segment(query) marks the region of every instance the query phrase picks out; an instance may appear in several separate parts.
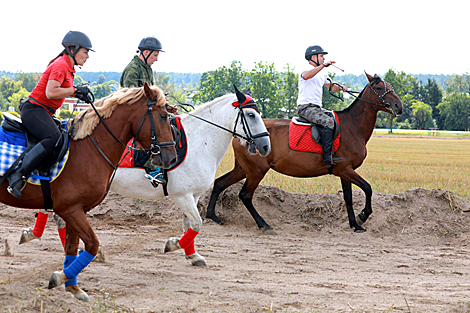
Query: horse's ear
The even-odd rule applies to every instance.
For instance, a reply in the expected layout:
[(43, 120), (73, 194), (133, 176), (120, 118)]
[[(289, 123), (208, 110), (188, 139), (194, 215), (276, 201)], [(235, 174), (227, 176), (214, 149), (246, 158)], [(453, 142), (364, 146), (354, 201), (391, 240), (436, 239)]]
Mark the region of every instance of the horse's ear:
[(144, 95), (145, 93), (146, 97), (154, 101), (157, 100), (158, 94), (151, 88), (150, 87), (147, 82), (144, 82), (144, 87), (143, 85), (144, 91)]
[(249, 95), (251, 97), (252, 96), (251, 92), (251, 88), (248, 88), (245, 94)]
[(238, 101), (240, 104), (244, 102), (246, 99), (245, 95), (239, 91), (237, 87), (236, 87), (234, 83), (233, 87), (234, 86), (236, 94)]
[(365, 74), (369, 82), (371, 82), (373, 79), (373, 77), (366, 72), (364, 71)]

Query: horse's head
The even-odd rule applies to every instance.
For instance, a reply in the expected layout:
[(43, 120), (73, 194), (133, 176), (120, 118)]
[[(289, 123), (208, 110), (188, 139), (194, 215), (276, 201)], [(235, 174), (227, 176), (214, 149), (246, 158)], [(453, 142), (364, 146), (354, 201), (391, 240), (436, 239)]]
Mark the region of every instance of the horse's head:
[(401, 100), (395, 92), (390, 84), (386, 82), (376, 74), (372, 76), (367, 73), (365, 73), (369, 82), (368, 86), (370, 90), (370, 101), (377, 104), (377, 109), (391, 114), (396, 117), (402, 114), (403, 110), (403, 105)]
[(261, 117), (261, 114), (254, 100), (252, 99), (250, 89), (247, 90), (246, 95), (240, 92), (235, 85), (234, 85), (238, 101), (233, 103), (233, 106), (239, 109), (239, 114), (235, 123), (235, 132), (238, 134), (242, 134), (249, 146), (249, 152), (255, 154), (257, 149), (261, 156), (267, 156), (271, 150), (269, 134)]
[(151, 87), (145, 82), (143, 89), (145, 97), (143, 106), (136, 113), (141, 117), (136, 119), (132, 126), (132, 132), (133, 136), (137, 136), (137, 141), (146, 149), (150, 150), (153, 165), (164, 168), (170, 168), (176, 161), (176, 153), (175, 144), (169, 121), (168, 113), (166, 109), (166, 97), (160, 88), (156, 87)]

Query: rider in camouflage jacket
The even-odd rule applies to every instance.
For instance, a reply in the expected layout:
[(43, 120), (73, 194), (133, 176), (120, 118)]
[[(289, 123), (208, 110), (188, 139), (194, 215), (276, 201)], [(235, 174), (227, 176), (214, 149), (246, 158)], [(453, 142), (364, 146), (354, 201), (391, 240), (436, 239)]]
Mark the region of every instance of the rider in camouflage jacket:
[(135, 56), (132, 60), (126, 67), (123, 72), (120, 80), (120, 84), (122, 87), (126, 87), (130, 88), (135, 87), (142, 87), (146, 81), (150, 85), (154, 85), (153, 71), (151, 67), (137, 56)]

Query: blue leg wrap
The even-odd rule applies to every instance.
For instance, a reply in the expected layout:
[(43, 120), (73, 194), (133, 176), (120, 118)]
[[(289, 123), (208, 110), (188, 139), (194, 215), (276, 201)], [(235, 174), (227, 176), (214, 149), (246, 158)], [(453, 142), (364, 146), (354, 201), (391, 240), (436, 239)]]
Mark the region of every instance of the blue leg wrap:
[(86, 267), (91, 263), (95, 256), (92, 255), (86, 251), (84, 251), (66, 268), (64, 268), (64, 273), (66, 277), (70, 279), (75, 277)]
[[(76, 260), (78, 256), (76, 255), (67, 255), (65, 256), (64, 265), (64, 270), (71, 264)], [(66, 288), (68, 286), (77, 285), (77, 278), (76, 276), (74, 277), (69, 279), (65, 284)]]
[(154, 170), (150, 171), (149, 175), (150, 174), (152, 174), (154, 176), (158, 174), (161, 174), (161, 168), (157, 168), (159, 167), (155, 168)]

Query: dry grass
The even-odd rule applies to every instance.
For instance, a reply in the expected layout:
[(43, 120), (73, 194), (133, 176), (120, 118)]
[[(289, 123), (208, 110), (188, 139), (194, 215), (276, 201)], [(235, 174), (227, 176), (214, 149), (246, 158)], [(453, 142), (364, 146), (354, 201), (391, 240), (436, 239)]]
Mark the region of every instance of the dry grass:
[[(360, 175), (370, 183), (374, 191), (387, 194), (402, 192), (417, 187), (431, 189), (435, 188), (446, 189), (470, 201), (470, 141), (462, 139), (403, 138), (385, 137), (372, 137), (367, 146), (368, 150), (368, 155), (363, 165), (357, 170)], [(330, 175), (314, 178), (296, 178), (269, 171), (260, 184), (276, 186), (289, 192), (312, 193), (335, 193), (341, 189), (340, 178)], [(216, 178), (233, 169), (233, 152), (231, 147), (217, 170)]]

